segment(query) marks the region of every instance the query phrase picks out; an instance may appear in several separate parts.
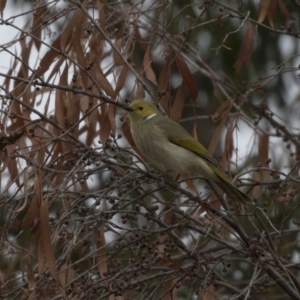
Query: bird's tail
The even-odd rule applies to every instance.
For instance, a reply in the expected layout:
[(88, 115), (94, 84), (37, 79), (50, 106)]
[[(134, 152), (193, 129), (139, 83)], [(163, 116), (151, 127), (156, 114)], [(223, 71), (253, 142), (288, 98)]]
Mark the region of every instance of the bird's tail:
[(243, 211), (243, 206), (245, 206), (248, 204), (253, 204), (253, 200), (247, 195), (236, 187), (226, 176), (217, 169), (215, 167), (215, 175), (216, 175), (218, 179), (216, 182), (218, 185), (226, 194), (230, 199), (238, 204), (242, 211)]

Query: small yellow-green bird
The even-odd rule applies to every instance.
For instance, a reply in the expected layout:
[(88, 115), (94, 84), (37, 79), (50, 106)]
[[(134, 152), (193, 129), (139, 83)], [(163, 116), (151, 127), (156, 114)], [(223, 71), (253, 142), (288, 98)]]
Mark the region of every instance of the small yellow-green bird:
[(154, 165), (162, 171), (172, 171), (177, 174), (185, 172), (192, 172), (200, 175), (207, 179), (212, 180), (225, 192), (230, 199), (238, 203), (242, 208), (245, 203), (253, 203), (250, 197), (241, 191), (222, 173), (217, 169), (218, 163), (209, 153), (207, 149), (195, 139), (182, 127), (179, 124), (165, 116), (153, 105), (143, 100), (135, 100), (128, 106), (122, 107), (128, 111), (132, 136), (136, 145), (144, 156)]

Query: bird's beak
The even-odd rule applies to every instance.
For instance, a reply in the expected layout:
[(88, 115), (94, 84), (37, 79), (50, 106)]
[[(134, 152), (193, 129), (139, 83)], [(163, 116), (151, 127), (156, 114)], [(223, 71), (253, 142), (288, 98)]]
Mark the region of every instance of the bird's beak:
[(120, 106), (125, 110), (131, 112), (129, 111), (133, 111), (133, 108), (129, 107), (131, 106), (125, 105)]

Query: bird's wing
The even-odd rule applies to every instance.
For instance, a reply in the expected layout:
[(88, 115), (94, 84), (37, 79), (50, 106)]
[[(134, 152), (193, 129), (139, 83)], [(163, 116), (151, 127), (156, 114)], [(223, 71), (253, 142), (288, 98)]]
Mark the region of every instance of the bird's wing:
[(209, 153), (205, 147), (196, 140), (193, 138), (178, 139), (170, 137), (169, 136), (169, 141), (177, 145), (185, 148), (193, 152), (202, 158), (206, 160), (214, 166), (218, 166), (219, 164)]
[(173, 121), (169, 119), (168, 122), (160, 122), (160, 127), (168, 140), (172, 143), (187, 149), (193, 152), (198, 155), (202, 158), (206, 160), (214, 166), (219, 166), (219, 163), (209, 154), (208, 150), (188, 133), (184, 128), (174, 121)]

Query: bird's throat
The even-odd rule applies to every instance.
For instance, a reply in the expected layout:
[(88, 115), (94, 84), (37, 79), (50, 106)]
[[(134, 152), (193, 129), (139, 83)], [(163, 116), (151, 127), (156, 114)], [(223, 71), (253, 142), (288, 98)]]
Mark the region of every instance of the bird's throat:
[(144, 120), (149, 120), (156, 116), (156, 113), (150, 115)]

